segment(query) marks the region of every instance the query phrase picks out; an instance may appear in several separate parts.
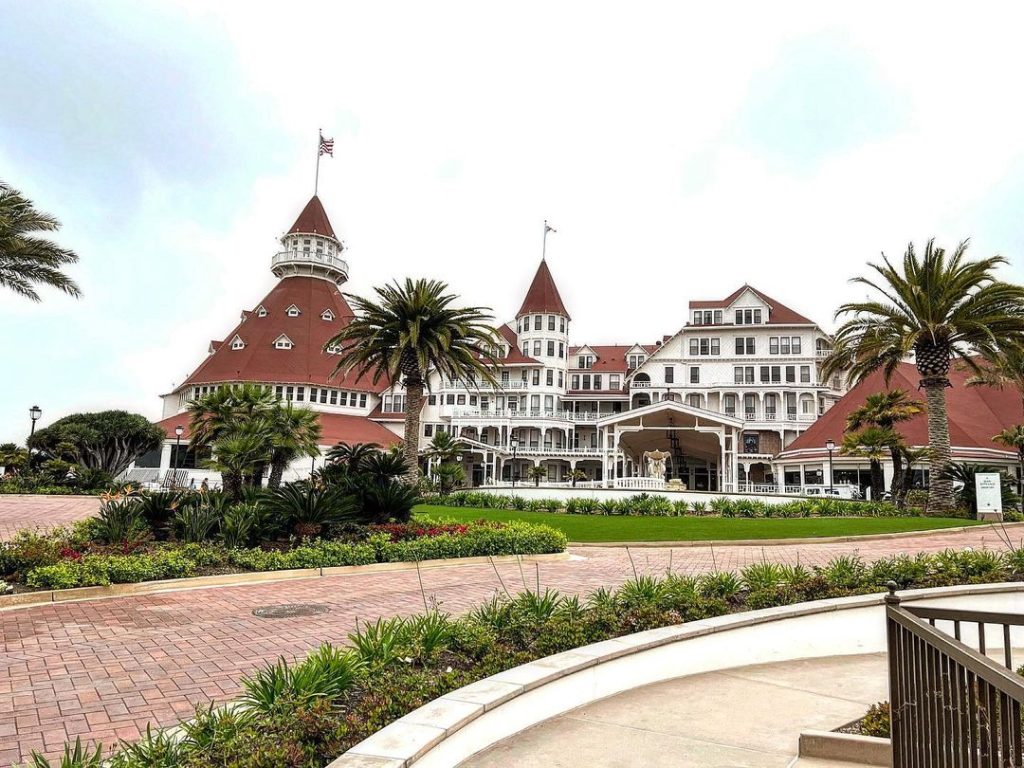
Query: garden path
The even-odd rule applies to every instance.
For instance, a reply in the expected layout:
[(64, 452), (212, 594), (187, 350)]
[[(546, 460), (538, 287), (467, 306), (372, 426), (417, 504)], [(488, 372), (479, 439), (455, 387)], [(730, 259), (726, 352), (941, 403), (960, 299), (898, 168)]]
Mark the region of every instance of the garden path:
[[(425, 599), (452, 613), (466, 610), (505, 588), (513, 592), (535, 584), (569, 593), (584, 593), (597, 587), (618, 585), (634, 573), (664, 573), (670, 565), (677, 572), (698, 573), (714, 569), (737, 569), (761, 559), (809, 565), (823, 563), (836, 555), (858, 553), (867, 560), (902, 552), (936, 551), (951, 547), (1002, 547), (995, 528), (978, 527), (964, 531), (848, 543), (808, 542), (784, 546), (647, 547), (635, 549), (592, 547), (574, 549), (572, 560), (519, 568), (515, 563), (498, 566), (459, 565), (422, 571), (423, 593), (415, 570), (347, 575), (211, 588), (0, 610), (0, 767), (27, 758), (33, 748), (54, 756), (68, 738), (98, 739), (104, 742), (137, 738), (149, 722), (165, 726), (191, 714), (194, 704), (229, 700), (238, 693), (238, 679), (266, 660), (301, 655), (322, 642), (343, 642), (357, 620), (422, 611)], [(328, 613), (305, 618), (263, 619), (251, 615), (258, 606), (304, 602), (328, 605)]]
[(93, 496), (63, 496), (17, 495), (0, 494), (0, 541), (9, 538), (21, 529), (50, 529), (62, 525), (66, 525), (93, 515), (99, 510), (100, 498)]
[[(632, 690), (585, 706), (526, 730), (463, 762), (461, 768), (573, 768), (584, 765), (593, 768), (686, 768), (716, 764), (749, 768), (786, 768), (795, 764), (800, 731), (811, 729), (829, 731), (861, 717), (871, 704), (887, 698), (887, 673), (884, 653), (781, 662), (684, 677)], [(800, 760), (796, 765), (821, 768), (832, 763)]]

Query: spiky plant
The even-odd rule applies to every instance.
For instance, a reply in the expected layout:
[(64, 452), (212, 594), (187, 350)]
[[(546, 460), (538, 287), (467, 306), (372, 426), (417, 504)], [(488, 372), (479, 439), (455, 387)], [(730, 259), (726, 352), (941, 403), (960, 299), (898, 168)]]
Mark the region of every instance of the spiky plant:
[[(897, 424), (908, 421), (924, 411), (924, 404), (912, 399), (902, 390), (889, 390), (869, 395), (866, 399), (865, 403), (849, 413), (846, 422), (846, 430), (857, 431), (866, 427), (873, 426), (892, 431)], [(890, 447), (890, 455), (893, 466), (893, 478), (891, 488), (892, 499), (897, 506), (902, 508), (908, 487), (904, 487), (903, 456), (904, 446), (898, 441), (894, 441)]]
[(868, 286), (879, 294), (879, 299), (842, 304), (835, 317), (851, 316), (836, 332), (834, 350), (823, 363), (823, 377), (845, 369), (854, 383), (881, 369), (887, 382), (903, 361), (912, 356), (927, 400), (929, 444), (933, 452), (930, 461), (930, 506), (938, 511), (952, 511), (955, 507), (952, 484), (943, 471), (951, 460), (945, 389), (950, 386), (948, 375), (952, 361), (959, 358), (969, 369), (980, 372), (979, 360), (996, 361), (1003, 349), (1020, 346), (1024, 335), (1024, 288), (995, 279), (995, 270), (1007, 261), (998, 256), (972, 261), (966, 259), (967, 241), (962, 242), (951, 254), (930, 240), (920, 257), (910, 243), (899, 266), (895, 266), (883, 255), (881, 264), (869, 264), (875, 276), (853, 278), (853, 282)]
[(357, 315), (324, 346), (339, 350), (336, 371), (371, 376), (375, 384), (383, 378), (404, 384), (406, 392), (406, 415), (404, 429), (404, 450), (411, 482), (417, 479), (420, 420), (424, 391), (429, 384), (429, 373), (436, 372), (442, 379), (472, 386), (479, 378), (493, 384), (494, 349), (498, 338), (487, 309), (480, 307), (456, 308), (456, 295), (447, 293), (447, 285), (441, 281), (407, 279), (402, 283), (398, 282), (375, 288), (375, 299), (347, 296)]

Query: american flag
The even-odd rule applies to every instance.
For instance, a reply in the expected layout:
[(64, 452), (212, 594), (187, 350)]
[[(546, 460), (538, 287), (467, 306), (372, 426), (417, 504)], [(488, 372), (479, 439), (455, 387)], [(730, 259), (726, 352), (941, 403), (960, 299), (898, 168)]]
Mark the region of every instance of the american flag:
[(334, 140), (325, 138), (320, 134), (319, 153), (320, 157), (325, 154), (329, 155), (333, 157)]

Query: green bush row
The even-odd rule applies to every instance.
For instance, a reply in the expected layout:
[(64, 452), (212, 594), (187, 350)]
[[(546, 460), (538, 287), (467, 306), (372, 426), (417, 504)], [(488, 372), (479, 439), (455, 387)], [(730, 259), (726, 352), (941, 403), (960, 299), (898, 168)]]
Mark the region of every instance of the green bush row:
[(625, 499), (596, 500), (592, 498), (574, 497), (566, 500), (554, 499), (527, 499), (521, 496), (494, 494), (483, 492), (466, 491), (448, 495), (442, 503), (457, 507), (488, 508), (523, 511), (593, 515), (672, 516), (711, 516), (747, 518), (856, 517), (898, 517), (919, 515), (920, 511), (914, 508), (900, 509), (888, 502), (859, 501), (827, 498), (812, 498), (795, 500), (779, 504), (749, 499), (732, 499), (721, 497), (706, 501), (671, 500), (664, 496), (641, 493)]
[[(76, 558), (66, 558), (28, 569), (24, 579), (27, 586), (40, 589), (59, 589), (147, 581), (192, 576), (202, 567), (226, 566), (249, 571), (264, 571), (358, 565), (491, 555), (528, 554), (544, 554), (564, 551), (567, 545), (565, 534), (548, 526), (514, 522), (510, 523), (484, 523), (468, 525), (465, 533), (454, 533), (395, 542), (386, 534), (375, 534), (364, 542), (350, 543), (318, 539), (306, 542), (287, 550), (266, 550), (258, 548), (226, 549), (205, 544), (165, 545), (148, 553), (119, 555), (91, 554)], [(42, 546), (49, 540), (44, 536), (26, 534), (26, 539)], [(54, 546), (47, 544), (47, 555), (53, 555)]]
[[(278, 659), (259, 668), (242, 680), (242, 706), (218, 709), (199, 707), (173, 738), (161, 731), (149, 731), (138, 744), (125, 745), (105, 754), (100, 746), (69, 745), (67, 750), (96, 760), (65, 763), (70, 768), (99, 767), (101, 758), (109, 759), (111, 768), (189, 768), (320, 768), (361, 740), (418, 707), (457, 688), (542, 657), (622, 635), (740, 611), (878, 591), (891, 579), (904, 588), (1024, 579), (1024, 549), (1002, 553), (982, 550), (944, 552), (933, 555), (897, 556), (868, 563), (856, 557), (838, 557), (818, 568), (760, 562), (736, 572), (714, 572), (697, 576), (669, 573), (662, 576), (638, 575), (616, 589), (600, 588), (585, 597), (561, 595), (548, 589), (498, 596), (458, 618), (434, 610), (408, 618), (396, 617), (361, 623), (348, 637), (348, 648), (323, 645), (304, 660)], [(36, 768), (50, 766), (41, 756), (35, 759)]]

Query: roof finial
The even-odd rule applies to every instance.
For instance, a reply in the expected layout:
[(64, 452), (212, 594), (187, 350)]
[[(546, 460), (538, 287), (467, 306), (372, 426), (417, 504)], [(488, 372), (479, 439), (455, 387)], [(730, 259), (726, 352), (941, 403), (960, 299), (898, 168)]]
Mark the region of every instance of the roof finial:
[(548, 232), (553, 232), (557, 233), (557, 230), (550, 226), (547, 220), (545, 218), (544, 223), (543, 243), (542, 248), (542, 261), (546, 260), (546, 241)]

